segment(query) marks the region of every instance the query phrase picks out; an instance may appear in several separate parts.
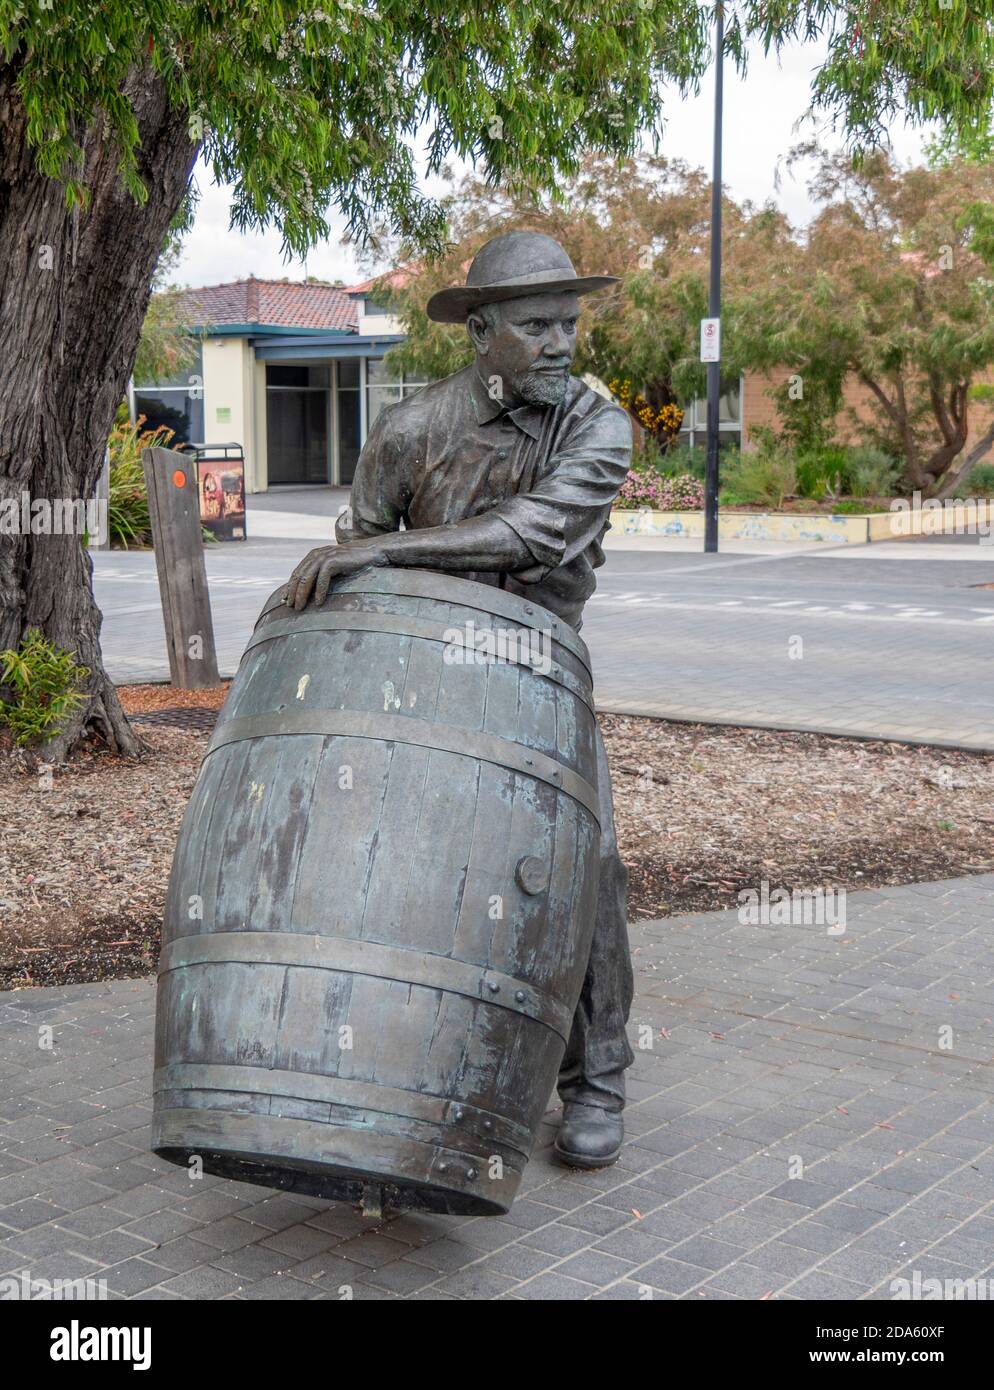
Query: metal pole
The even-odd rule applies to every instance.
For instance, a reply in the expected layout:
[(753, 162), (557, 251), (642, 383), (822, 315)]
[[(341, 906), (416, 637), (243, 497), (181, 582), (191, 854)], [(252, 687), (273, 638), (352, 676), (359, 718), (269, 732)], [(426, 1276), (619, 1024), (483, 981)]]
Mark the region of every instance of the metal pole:
[[(723, 54), (723, 7), (720, 0), (715, 7), (716, 32), (714, 136), (710, 260), (709, 317), (719, 320), (721, 304), (721, 226)], [(707, 448), (705, 482), (705, 552), (718, 552), (719, 429), (720, 361), (709, 361), (707, 365)]]

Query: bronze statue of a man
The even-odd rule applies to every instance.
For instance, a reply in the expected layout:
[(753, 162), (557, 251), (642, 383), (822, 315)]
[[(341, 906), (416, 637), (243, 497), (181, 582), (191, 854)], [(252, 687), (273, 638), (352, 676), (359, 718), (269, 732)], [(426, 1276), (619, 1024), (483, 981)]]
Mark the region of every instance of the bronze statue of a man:
[[(298, 609), (324, 599), (334, 577), (372, 566), (413, 566), (490, 584), (533, 599), (579, 629), (584, 603), (594, 591), (610, 509), (631, 465), (631, 425), (625, 412), (570, 375), (581, 296), (616, 282), (614, 277), (578, 277), (566, 252), (550, 236), (512, 231), (484, 244), (469, 268), (466, 285), (435, 293), (427, 305), (428, 316), (439, 322), (465, 322), (477, 356), (474, 364), (381, 411), (359, 459), (351, 494), (352, 526), (337, 526), (338, 546), (315, 549), (297, 567), (287, 587), (287, 602)], [(634, 987), (625, 919), (627, 873), (617, 852), (607, 755), (598, 729), (598, 769), (602, 839), (597, 920), (587, 969), (557, 1087), (565, 1108), (555, 1153), (571, 1166), (599, 1168), (617, 1160), (623, 1139), (624, 1072), (634, 1059), (625, 1032)]]

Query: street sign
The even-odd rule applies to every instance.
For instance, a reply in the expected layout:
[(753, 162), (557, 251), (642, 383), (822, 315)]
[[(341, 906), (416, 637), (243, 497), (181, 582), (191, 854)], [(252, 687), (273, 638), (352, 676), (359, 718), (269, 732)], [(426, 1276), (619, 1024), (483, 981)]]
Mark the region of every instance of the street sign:
[(720, 318), (703, 318), (701, 322), (700, 357), (701, 362), (720, 362)]

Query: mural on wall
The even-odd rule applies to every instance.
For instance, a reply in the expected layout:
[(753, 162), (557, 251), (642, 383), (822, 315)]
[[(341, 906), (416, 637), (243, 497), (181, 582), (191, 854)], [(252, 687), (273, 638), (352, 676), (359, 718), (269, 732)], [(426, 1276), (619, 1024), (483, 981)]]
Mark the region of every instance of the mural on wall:
[[(738, 514), (725, 512), (719, 517), (719, 533), (723, 538), (774, 541), (818, 541), (838, 544), (863, 543), (868, 539), (866, 516), (759, 514)], [(624, 535), (647, 535), (701, 539), (704, 532), (704, 518), (701, 512), (660, 512), (644, 509), (637, 511), (614, 511), (611, 526)]]

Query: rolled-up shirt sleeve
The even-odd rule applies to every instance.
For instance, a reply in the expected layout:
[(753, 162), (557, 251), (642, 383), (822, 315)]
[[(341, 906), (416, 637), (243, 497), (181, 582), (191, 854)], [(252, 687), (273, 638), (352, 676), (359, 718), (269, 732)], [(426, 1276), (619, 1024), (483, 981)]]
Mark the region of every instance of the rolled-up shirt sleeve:
[(349, 510), (339, 517), (335, 527), (336, 539), (339, 543), (398, 531), (407, 506), (407, 486), (403, 463), (404, 455), (390, 420), (390, 407), (385, 407), (379, 414), (371, 429), (359, 457), (351, 489)]
[(531, 490), (516, 495), (501, 503), (491, 512), (514, 530), (533, 557), (537, 565), (515, 573), (515, 578), (526, 583), (540, 583), (554, 569), (567, 564), (601, 536), (609, 522), (611, 507), (626, 478), (631, 463), (632, 435), (630, 420), (622, 408), (608, 404), (581, 419), (551, 458), (549, 470)]

